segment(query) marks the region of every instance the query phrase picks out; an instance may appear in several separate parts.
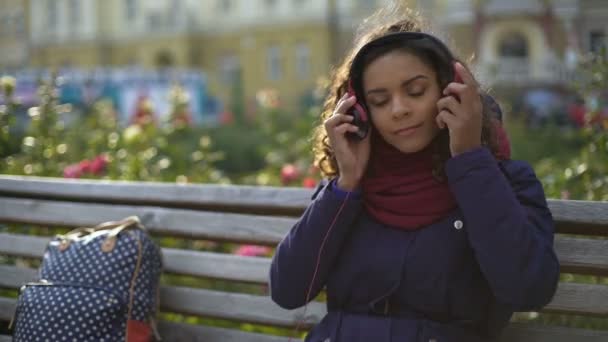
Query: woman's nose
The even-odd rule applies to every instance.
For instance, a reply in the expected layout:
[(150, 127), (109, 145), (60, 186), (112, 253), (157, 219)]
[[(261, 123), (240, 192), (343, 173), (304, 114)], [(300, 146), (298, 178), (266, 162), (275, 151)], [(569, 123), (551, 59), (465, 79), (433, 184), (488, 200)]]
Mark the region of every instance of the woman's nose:
[(395, 96), (394, 99), (392, 107), (392, 115), (394, 119), (396, 119), (409, 115), (411, 111), (409, 106), (408, 101), (401, 96)]

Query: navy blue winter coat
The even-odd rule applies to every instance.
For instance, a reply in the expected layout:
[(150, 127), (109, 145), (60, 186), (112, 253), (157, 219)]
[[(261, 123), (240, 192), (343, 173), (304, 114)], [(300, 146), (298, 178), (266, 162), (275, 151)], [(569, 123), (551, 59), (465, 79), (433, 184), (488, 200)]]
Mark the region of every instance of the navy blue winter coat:
[[(438, 222), (416, 231), (405, 231), (382, 224), (365, 212), (360, 196), (349, 196), (327, 239), (312, 291), (311, 300), (326, 286), (328, 314), (308, 334), (306, 341), (356, 342), (465, 341), (487, 341), (500, 334), (514, 311), (538, 310), (552, 299), (558, 283), (559, 265), (553, 246), (554, 225), (541, 184), (528, 163), (513, 160), (497, 161), (486, 148), (481, 147), (450, 159), (445, 163), (449, 186), (457, 201), (458, 208)], [(278, 247), (271, 264), (270, 275), (271, 298), (281, 307), (292, 309), (304, 306), (321, 244), (331, 223), (344, 200), (343, 194), (330, 182), (317, 191), (307, 209)]]

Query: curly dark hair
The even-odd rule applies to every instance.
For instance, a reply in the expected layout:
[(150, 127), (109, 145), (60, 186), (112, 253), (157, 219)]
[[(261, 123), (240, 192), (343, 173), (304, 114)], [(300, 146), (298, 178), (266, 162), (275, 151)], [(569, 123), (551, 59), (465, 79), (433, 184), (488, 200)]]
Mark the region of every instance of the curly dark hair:
[[(423, 32), (433, 34), (429, 26), (420, 15), (403, 6), (398, 5), (393, 7), (380, 10), (365, 20), (357, 32), (354, 46), (346, 55), (343, 61), (332, 72), (328, 93), (320, 118), (320, 124), (316, 126), (313, 132), (313, 149), (314, 165), (319, 168), (323, 176), (330, 178), (338, 176), (339, 172), (334, 154), (331, 147), (323, 122), (331, 116), (340, 98), (347, 92), (350, 72), (352, 63), (358, 51), (369, 42), (389, 34), (399, 32)], [(369, 65), (373, 60), (395, 49), (401, 49), (418, 57), (431, 68), (437, 72), (437, 81), (442, 90), (452, 80), (443, 73), (438, 72), (439, 69), (433, 58), (429, 58), (428, 53), (402, 47), (388, 46), (369, 53), (366, 57), (365, 65)], [(449, 134), (447, 129), (440, 132), (433, 142), (434, 160), (433, 174), (439, 180), (445, 180), (444, 164), (451, 156), (449, 144)], [(482, 101), (483, 108), (482, 129), (482, 145), (486, 146), (497, 158), (499, 149), (495, 126), (496, 115), (486, 103), (486, 101)], [(456, 59), (466, 67), (466, 63)], [(486, 93), (480, 89), (480, 94)]]

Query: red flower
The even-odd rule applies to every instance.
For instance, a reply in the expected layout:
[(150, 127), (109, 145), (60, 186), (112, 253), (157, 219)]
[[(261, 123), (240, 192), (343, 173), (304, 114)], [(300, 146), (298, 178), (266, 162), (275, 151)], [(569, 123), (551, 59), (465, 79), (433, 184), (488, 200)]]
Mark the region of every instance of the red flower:
[(90, 172), (96, 175), (98, 175), (105, 171), (108, 163), (108, 160), (106, 155), (103, 154), (98, 156), (90, 163), (90, 169), (89, 167)]
[(313, 178), (307, 177), (303, 180), (302, 186), (306, 188), (315, 188), (316, 186), (316, 182)]
[(91, 171), (91, 162), (88, 160), (82, 160), (78, 165), (80, 169), (81, 173), (87, 173)]
[(293, 165), (291, 164), (288, 164), (284, 165), (281, 171), (281, 180), (284, 185), (286, 185), (297, 179), (299, 176), (299, 172), (297, 168)]

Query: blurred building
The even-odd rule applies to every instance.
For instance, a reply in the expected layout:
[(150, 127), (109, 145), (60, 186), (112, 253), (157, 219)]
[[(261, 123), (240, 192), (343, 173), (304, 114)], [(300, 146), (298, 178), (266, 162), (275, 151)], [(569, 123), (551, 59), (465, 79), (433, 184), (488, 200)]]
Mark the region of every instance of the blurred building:
[(253, 108), (258, 91), (266, 89), (279, 89), (281, 104), (289, 108), (297, 108), (310, 99), (319, 77), (328, 75), (331, 64), (349, 43), (353, 23), (373, 10), (382, 1), (366, 0), (230, 0), (203, 1), (186, 0), (43, 0), (33, 2), (30, 12), (32, 17), (30, 58), (32, 66), (49, 67), (82, 67), (135, 65), (146, 67), (199, 67), (207, 74), (211, 92), (215, 94), (225, 103), (233, 103), (238, 96), (246, 108)]
[(0, 67), (11, 68), (17, 68), (27, 66), (29, 56), (28, 45), (29, 41), (28, 36), (29, 10), (29, 1), (19, 0), (0, 0)]
[[(247, 108), (254, 107), (256, 94), (262, 89), (277, 89), (283, 106), (294, 109), (310, 99), (318, 78), (328, 75), (331, 67), (351, 44), (353, 30), (366, 15), (389, 0), (111, 0), (0, 0), (0, 28), (5, 32), (4, 26), (20, 27), (0, 36), (1, 49), (12, 53), (0, 56), (0, 67), (28, 64), (32, 66), (50, 67), (141, 66), (148, 68), (159, 67), (193, 67), (205, 71), (211, 92), (228, 105), (238, 99)], [(608, 0), (410, 0), (410, 4), (428, 16), (452, 42), (462, 57), (476, 56), (474, 62), (479, 77), (487, 84), (518, 85), (534, 83), (567, 83), (571, 81), (576, 60), (581, 53), (598, 50), (605, 46), (608, 27)]]
[(606, 32), (608, 32), (608, 1), (600, 0), (438, 0), (424, 2), (423, 11), (432, 15), (435, 20), (456, 44), (462, 56), (475, 56), (475, 65), (480, 77), (486, 84), (516, 86), (534, 84), (567, 84), (572, 82), (576, 75), (574, 69), (581, 56), (589, 52), (597, 52), (607, 45)]

